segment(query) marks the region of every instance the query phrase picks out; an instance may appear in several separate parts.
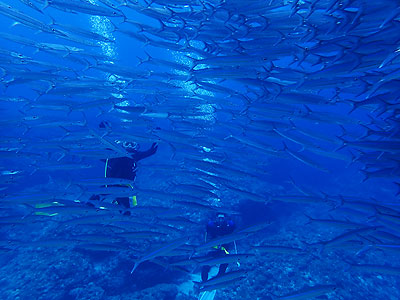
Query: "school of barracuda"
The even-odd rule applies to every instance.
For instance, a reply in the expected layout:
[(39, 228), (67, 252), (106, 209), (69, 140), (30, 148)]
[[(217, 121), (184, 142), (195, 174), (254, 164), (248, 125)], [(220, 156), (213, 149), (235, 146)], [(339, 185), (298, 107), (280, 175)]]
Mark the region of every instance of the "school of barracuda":
[[(400, 181), (400, 1), (332, 0), (264, 0), (250, 1), (228, 0), (80, 0), (12, 0), (0, 2), (0, 17), (8, 25), (0, 30), (1, 135), (0, 140), (1, 252), (12, 260), (27, 252), (50, 256), (59, 251), (71, 253), (81, 250), (123, 253), (124, 274), (129, 278), (132, 266), (137, 273), (145, 261), (150, 261), (172, 270), (187, 272), (191, 267), (218, 262), (202, 257), (214, 242), (203, 244), (201, 219), (213, 212), (223, 211), (236, 216), (238, 202), (248, 200), (267, 205), (299, 205), (295, 214), (279, 225), (280, 230), (293, 231), (297, 239), (265, 238), (269, 220), (238, 230), (223, 239), (241, 244), (241, 253), (225, 257), (223, 262), (242, 261), (242, 267), (202, 286), (202, 291), (229, 288), (228, 299), (310, 299), (323, 295), (328, 299), (358, 299), (399, 299), (399, 292), (392, 287), (399, 284), (400, 210), (398, 201)], [(159, 151), (154, 157), (138, 164), (138, 179), (132, 182), (99, 176), (88, 178), (80, 175), (101, 164), (101, 159), (125, 156), (127, 152), (116, 140), (159, 144)], [(333, 180), (338, 193), (327, 193), (313, 185), (313, 179), (304, 180), (289, 174), (279, 183), (271, 175), (271, 161), (294, 166)], [(121, 215), (119, 206), (111, 204), (113, 197), (127, 196), (127, 189), (104, 187), (113, 184), (132, 184), (140, 205), (130, 209), (131, 216)], [(106, 18), (110, 34), (102, 34), (84, 26), (71, 25), (68, 18)], [(130, 40), (131, 64), (111, 58), (105, 51), (117, 44), (119, 39)], [(357, 169), (359, 189), (365, 189), (365, 194), (354, 194), (354, 183), (336, 178), (333, 167)], [(265, 279), (261, 266), (269, 264), (271, 271), (286, 274), (288, 262), (296, 274), (289, 287), (277, 278)], [(367, 190), (383, 181), (390, 197), (383, 199), (370, 197)], [(109, 194), (109, 201), (86, 204), (92, 194)], [(50, 180), (47, 184), (26, 184), (38, 175)], [(388, 284), (387, 289), (374, 287), (376, 280)], [(97, 126), (100, 120), (112, 125), (102, 129)], [(333, 268), (322, 277), (319, 268)], [(135, 45), (140, 45), (142, 56), (135, 55)], [(298, 270), (296, 264), (303, 260), (309, 263)]]

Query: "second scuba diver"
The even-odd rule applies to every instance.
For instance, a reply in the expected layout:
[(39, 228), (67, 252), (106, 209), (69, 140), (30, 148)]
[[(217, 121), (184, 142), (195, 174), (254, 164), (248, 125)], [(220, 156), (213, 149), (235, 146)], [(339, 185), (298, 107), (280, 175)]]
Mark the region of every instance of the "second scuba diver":
[[(221, 236), (230, 234), (234, 231), (236, 226), (233, 220), (227, 218), (226, 213), (217, 213), (215, 220), (210, 220), (207, 225), (206, 230), (206, 242), (210, 240)], [(230, 244), (215, 245), (213, 250), (209, 252), (209, 256), (217, 258), (221, 256), (228, 255), (233, 243), (228, 243)], [(208, 280), (208, 276), (211, 266), (207, 265), (202, 267), (201, 277), (203, 282)], [(219, 266), (219, 270), (217, 276), (224, 274), (229, 264), (225, 263)]]

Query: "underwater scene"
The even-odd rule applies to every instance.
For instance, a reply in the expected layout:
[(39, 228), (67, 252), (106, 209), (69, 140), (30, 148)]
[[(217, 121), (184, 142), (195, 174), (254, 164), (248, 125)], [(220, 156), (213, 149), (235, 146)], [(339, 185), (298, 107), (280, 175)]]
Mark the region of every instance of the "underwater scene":
[(81, 300), (180, 300), (199, 299), (298, 300), (303, 299), (348, 300), (400, 300), (400, 0), (0, 0), (0, 299)]

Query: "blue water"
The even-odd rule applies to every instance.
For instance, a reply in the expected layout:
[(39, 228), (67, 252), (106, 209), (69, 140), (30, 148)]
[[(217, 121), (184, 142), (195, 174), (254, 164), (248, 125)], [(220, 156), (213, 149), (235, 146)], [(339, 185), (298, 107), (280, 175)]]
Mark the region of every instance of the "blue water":
[[(244, 2), (233, 0), (162, 1), (101, 0), (77, 1), (5, 1), (0, 3), (0, 114), (0, 247), (0, 299), (197, 299), (201, 289), (199, 260), (208, 252), (199, 248), (203, 243), (207, 221), (214, 218), (217, 211), (225, 211), (235, 223), (237, 253), (250, 255), (239, 263), (230, 262), (228, 271), (244, 271), (240, 277), (217, 286), (215, 299), (272, 299), (292, 295), (292, 299), (398, 299), (400, 227), (399, 188), (399, 81), (400, 1), (292, 1), (264, 0)], [(125, 149), (115, 141), (137, 142), (142, 152), (157, 142), (157, 153), (137, 163), (136, 177), (128, 194), (137, 198), (138, 206), (127, 210), (113, 203), (119, 191), (105, 187), (104, 171), (106, 159), (123, 156)], [(91, 195), (108, 193), (102, 201), (90, 200)], [(241, 231), (254, 225), (259, 226), (243, 237)], [(109, 122), (110, 128), (99, 128), (101, 121)], [(183, 236), (188, 239), (174, 247)], [(184, 266), (176, 266), (177, 261), (185, 261)], [(132, 275), (130, 270), (139, 263)]]

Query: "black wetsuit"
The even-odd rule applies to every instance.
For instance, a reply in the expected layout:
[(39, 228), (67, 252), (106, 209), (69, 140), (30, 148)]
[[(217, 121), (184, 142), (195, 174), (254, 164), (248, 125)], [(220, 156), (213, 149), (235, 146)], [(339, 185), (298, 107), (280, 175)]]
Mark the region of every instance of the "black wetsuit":
[[(150, 149), (142, 152), (138, 151), (128, 148), (126, 150), (131, 153), (131, 157), (125, 157), (111, 158), (107, 160), (103, 160), (107, 165), (106, 173), (106, 177), (115, 178), (128, 179), (134, 181), (136, 176), (136, 163), (140, 160), (150, 156), (154, 154), (157, 150), (157, 144), (153, 143)], [(130, 208), (130, 204), (129, 197), (118, 197), (115, 199), (118, 204), (122, 205), (127, 208)], [(101, 200), (102, 195), (92, 195), (89, 200)], [(88, 202), (88, 205), (94, 206), (92, 203)]]
[[(106, 173), (106, 177), (128, 179), (134, 181), (136, 176), (136, 163), (139, 161), (152, 155), (156, 152), (158, 144), (154, 143), (149, 150), (141, 152), (132, 150), (128, 148), (126, 150), (131, 153), (132, 153), (132, 157), (121, 157), (108, 159)], [(117, 203), (129, 208), (130, 206), (130, 202), (128, 197), (120, 197), (116, 198)]]
[[(228, 220), (223, 222), (219, 227), (216, 221), (209, 221), (207, 225), (207, 239), (214, 239), (221, 236), (231, 234), (235, 228), (235, 224), (232, 220)], [(231, 244), (214, 245), (220, 248), (213, 250), (208, 254), (212, 257), (217, 257), (222, 256), (227, 254), (223, 249), (224, 247), (228, 252), (233, 243), (229, 243)], [(212, 266), (205, 265), (202, 269), (201, 278), (202, 276), (202, 281), (206, 281), (208, 278), (208, 274)], [(229, 264), (220, 264), (219, 269), (217, 276), (224, 274)]]

